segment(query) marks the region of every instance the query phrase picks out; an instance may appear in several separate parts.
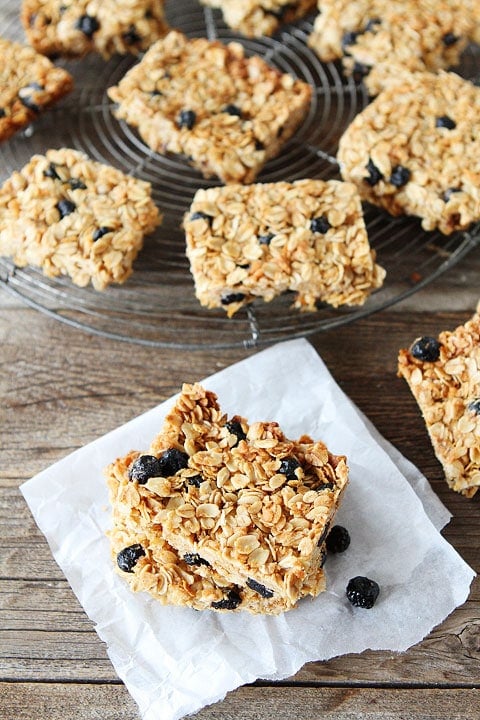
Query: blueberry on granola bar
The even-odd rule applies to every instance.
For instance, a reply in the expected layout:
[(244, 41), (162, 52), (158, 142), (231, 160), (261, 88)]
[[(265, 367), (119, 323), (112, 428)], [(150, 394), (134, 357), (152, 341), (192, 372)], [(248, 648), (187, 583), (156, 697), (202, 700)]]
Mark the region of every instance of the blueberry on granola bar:
[(146, 554), (141, 544), (136, 543), (125, 548), (117, 554), (117, 563), (119, 568), (123, 571), (129, 573), (133, 573), (133, 570), (139, 558)]
[(438, 128), (445, 128), (450, 130), (456, 128), (456, 123), (453, 119), (446, 115), (436, 117), (435, 126)]
[(152, 455), (141, 455), (131, 465), (129, 472), (129, 476), (130, 480), (135, 481), (140, 484), (144, 484), (152, 477), (160, 476), (159, 459)]
[(397, 165), (392, 169), (392, 173), (390, 177), (390, 183), (397, 187), (401, 187), (408, 183), (410, 179), (411, 175), (411, 171), (407, 168), (401, 165)]
[(440, 356), (440, 351), (441, 345), (437, 339), (429, 336), (423, 336), (415, 341), (412, 345), (410, 351), (413, 357), (419, 360), (429, 362), (434, 362), (438, 360)]
[(376, 581), (372, 580), (367, 577), (357, 576), (349, 580), (346, 590), (346, 594), (349, 601), (355, 606), (367, 609), (369, 609), (373, 607), (378, 597), (380, 589)]
[(212, 602), (211, 607), (218, 610), (233, 610), (237, 608), (240, 604), (242, 599), (238, 591), (234, 589), (231, 589), (225, 598), (221, 600), (216, 602)]
[(299, 461), (294, 457), (287, 457), (282, 459), (278, 472), (285, 475), (288, 480), (297, 480), (296, 470), (300, 467)]
[(76, 204), (71, 201), (67, 199), (62, 199), (55, 205), (60, 215), (61, 220), (62, 219), (76, 210)]
[(246, 585), (251, 589), (258, 593), (261, 597), (266, 598), (274, 597), (272, 596), (274, 595), (273, 591), (267, 588), (262, 584), (256, 581), (252, 578), (247, 578)]
[(328, 220), (328, 218), (324, 215), (317, 217), (312, 219), (310, 226), (312, 232), (315, 233), (325, 234), (331, 227), (331, 225)]

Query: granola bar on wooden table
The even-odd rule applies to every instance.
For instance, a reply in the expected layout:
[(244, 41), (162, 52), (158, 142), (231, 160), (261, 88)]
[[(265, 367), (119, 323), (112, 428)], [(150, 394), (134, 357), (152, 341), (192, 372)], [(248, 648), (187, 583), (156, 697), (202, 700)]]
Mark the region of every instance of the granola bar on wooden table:
[(0, 141), (6, 139), (38, 117), (38, 115), (71, 91), (73, 87), (73, 80), (70, 74), (62, 68), (55, 66), (51, 61), (27, 46), (0, 37), (0, 53), (2, 60), (0, 66)]
[(294, 305), (301, 310), (315, 310), (317, 301), (327, 302), (334, 306), (363, 304), (373, 290), (382, 284), (385, 273), (375, 262), (375, 252), (370, 248), (358, 194), (354, 185), (337, 181), (301, 180), (293, 183), (281, 182), (246, 186), (234, 185), (197, 191), (189, 211), (184, 218), (188, 256), (195, 283), (196, 294), (201, 304), (210, 308), (224, 307), (230, 317), (244, 305), (258, 298), (268, 301), (289, 290), (297, 293)]
[(340, 140), (337, 154), (343, 179), (356, 184), (362, 198), (382, 207), (395, 216), (405, 214), (420, 217), (425, 230), (438, 229), (445, 234), (468, 228), (474, 222), (480, 220), (480, 88), (456, 74), (442, 71), (438, 73), (417, 73), (395, 86), (386, 89), (352, 121)]
[(464, 324), (451, 331), (442, 331), (437, 338), (426, 336), (418, 338), (409, 348), (400, 350), (398, 360), (398, 374), (406, 380), (421, 410), (436, 455), (443, 467), (446, 480), (450, 488), (468, 497), (472, 497), (480, 487), (480, 315), (478, 306), (476, 313)]
[(90, 52), (95, 51), (108, 58), (114, 54), (137, 54), (145, 50), (156, 40), (166, 34), (168, 27), (164, 14), (164, 0), (63, 0), (23, 0), (21, 18), (28, 41), (38, 51), (49, 56), (60, 55), (70, 57), (82, 56)]
[(295, 132), (307, 113), (312, 91), (310, 85), (272, 67), (258, 56), (246, 57), (242, 46), (237, 43), (224, 44), (201, 38), (191, 40), (173, 30), (167, 37), (154, 44), (139, 63), (127, 73), (117, 85), (108, 90), (109, 97), (118, 105), (113, 114), (136, 128), (146, 144), (156, 152), (183, 154), (206, 177), (218, 176), (223, 182), (252, 182), (267, 160), (277, 155), (286, 141)]
[(274, 34), (283, 24), (294, 22), (315, 9), (317, 0), (201, 0), (202, 4), (221, 10), (225, 21), (231, 28), (238, 31), (247, 36), (252, 37), (265, 35), (269, 36)]
[(0, 190), (0, 255), (12, 257), (17, 266), (31, 265), (41, 267), (46, 276), (69, 275), (75, 284), (84, 286), (91, 282), (95, 289), (102, 290), (112, 282), (123, 283), (132, 272), (132, 264), (143, 244), (144, 235), (152, 231), (160, 222), (159, 212), (151, 199), (151, 185), (127, 175), (115, 168), (89, 159), (86, 154), (73, 149), (63, 148), (58, 150), (48, 150), (46, 155), (36, 155), (18, 172), (14, 172)]

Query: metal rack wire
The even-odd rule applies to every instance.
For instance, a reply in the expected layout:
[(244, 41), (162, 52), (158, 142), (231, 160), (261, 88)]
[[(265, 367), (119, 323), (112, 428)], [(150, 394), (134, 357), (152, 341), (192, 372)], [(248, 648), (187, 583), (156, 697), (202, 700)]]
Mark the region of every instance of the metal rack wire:
[[(50, 147), (73, 147), (87, 152), (93, 159), (111, 164), (152, 184), (154, 199), (164, 214), (163, 224), (147, 241), (135, 265), (135, 274), (122, 286), (111, 286), (104, 292), (74, 286), (68, 278), (48, 279), (37, 268), (16, 269), (11, 261), (0, 257), (0, 286), (26, 303), (63, 322), (103, 336), (156, 347), (174, 347), (187, 349), (260, 346), (325, 330), (348, 323), (397, 303), (444, 273), (480, 242), (480, 226), (448, 237), (424, 232), (415, 218), (392, 218), (372, 206), (364, 208), (369, 239), (387, 273), (385, 284), (360, 308), (332, 308), (323, 305), (315, 313), (301, 313), (291, 308), (291, 297), (287, 294), (267, 304), (257, 301), (228, 320), (223, 310), (208, 310), (198, 305), (185, 253), (184, 236), (179, 226), (197, 188), (215, 185), (216, 181), (206, 181), (181, 158), (160, 156), (145, 145), (133, 129), (115, 119), (105, 89), (116, 83), (135, 62), (135, 58), (114, 58), (108, 62), (93, 54), (81, 60), (63, 63), (75, 78), (75, 91), (21, 134), (0, 145), (0, 181), (25, 164), (34, 153), (42, 153)], [(274, 38), (244, 39), (227, 29), (218, 12), (202, 8), (196, 0), (177, 0), (166, 5), (169, 23), (187, 35), (241, 41), (249, 54), (258, 54), (275, 66), (309, 82), (315, 90), (310, 110), (297, 134), (287, 144), (279, 157), (271, 160), (257, 179), (262, 182), (307, 178), (339, 178), (335, 156), (339, 138), (354, 116), (369, 102), (364, 87), (343, 76), (338, 63), (321, 63), (306, 44), (313, 25), (311, 18), (285, 28)], [(7, 22), (2, 34), (13, 39), (24, 39), (18, 18), (18, 1), (0, 0)], [(460, 73), (471, 79), (480, 78), (480, 48), (471, 46), (466, 52)]]

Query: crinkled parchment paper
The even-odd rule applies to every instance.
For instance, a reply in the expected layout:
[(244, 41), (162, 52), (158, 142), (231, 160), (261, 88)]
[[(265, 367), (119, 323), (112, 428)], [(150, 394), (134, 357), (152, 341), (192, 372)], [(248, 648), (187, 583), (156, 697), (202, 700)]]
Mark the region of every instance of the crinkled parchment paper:
[[(474, 573), (438, 532), (450, 517), (422, 475), (379, 434), (340, 389), (311, 345), (304, 339), (275, 345), (200, 382), (218, 394), (222, 409), (229, 414), (242, 414), (250, 420), (277, 420), (288, 437), (296, 438), (305, 433), (325, 441), (332, 453), (347, 454), (351, 478), (336, 522), (349, 528), (352, 543), (345, 553), (326, 558), (327, 591), (315, 599), (304, 599), (295, 610), (276, 617), (253, 616), (247, 613), (223, 614), (160, 606), (146, 594), (133, 594), (113, 571), (105, 531), (111, 522), (102, 470), (110, 461), (132, 449), (146, 450), (175, 399), (164, 403), (66, 457), (21, 486), (21, 490), (58, 563), (107, 648), (114, 667), (139, 706), (143, 720), (174, 720), (222, 698), (228, 691), (258, 678), (279, 679), (292, 675), (306, 662), (371, 649), (403, 651), (420, 640), (467, 598)], [(344, 595), (349, 578), (362, 574), (378, 581), (382, 591), (373, 610), (352, 607)], [(184, 379), (185, 383), (200, 380), (194, 376)]]

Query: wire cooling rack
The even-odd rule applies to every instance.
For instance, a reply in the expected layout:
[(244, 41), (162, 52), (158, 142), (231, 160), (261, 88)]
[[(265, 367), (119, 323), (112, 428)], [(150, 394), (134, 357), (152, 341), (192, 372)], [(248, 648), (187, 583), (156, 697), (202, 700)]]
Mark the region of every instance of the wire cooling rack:
[[(198, 304), (185, 252), (185, 240), (179, 224), (198, 188), (216, 185), (216, 181), (206, 181), (181, 158), (160, 156), (145, 145), (133, 129), (113, 117), (111, 103), (106, 93), (136, 61), (133, 57), (115, 58), (107, 62), (95, 54), (78, 61), (62, 62), (75, 78), (75, 91), (23, 132), (0, 145), (0, 181), (25, 164), (34, 153), (43, 153), (50, 147), (72, 147), (86, 152), (95, 160), (105, 162), (152, 184), (154, 199), (164, 214), (163, 225), (147, 239), (130, 278), (123, 286), (111, 286), (103, 292), (74, 286), (68, 278), (48, 279), (37, 268), (15, 268), (11, 260), (0, 258), (0, 286), (26, 303), (63, 322), (103, 336), (150, 346), (190, 349), (259, 346), (307, 335), (348, 323), (397, 303), (443, 274), (480, 242), (480, 227), (447, 237), (435, 232), (425, 233), (416, 219), (392, 218), (374, 207), (365, 207), (365, 219), (371, 244), (387, 274), (384, 286), (373, 294), (361, 308), (332, 308), (324, 304), (314, 313), (301, 313), (291, 308), (292, 298), (288, 293), (267, 304), (259, 300), (228, 319), (223, 309), (209, 311)], [(191, 37), (201, 36), (242, 42), (248, 54), (258, 54), (274, 66), (310, 83), (314, 89), (313, 102), (301, 127), (276, 159), (271, 159), (257, 179), (261, 182), (290, 181), (303, 178), (340, 178), (335, 156), (339, 137), (354, 117), (369, 101), (364, 87), (343, 76), (339, 63), (321, 63), (306, 43), (312, 28), (312, 17), (284, 29), (273, 38), (244, 39), (227, 28), (218, 12), (202, 8), (197, 0), (166, 0), (168, 23)], [(18, 16), (20, 2), (0, 0), (3, 36), (24, 40)], [(458, 72), (471, 80), (480, 79), (480, 47), (469, 47)]]

